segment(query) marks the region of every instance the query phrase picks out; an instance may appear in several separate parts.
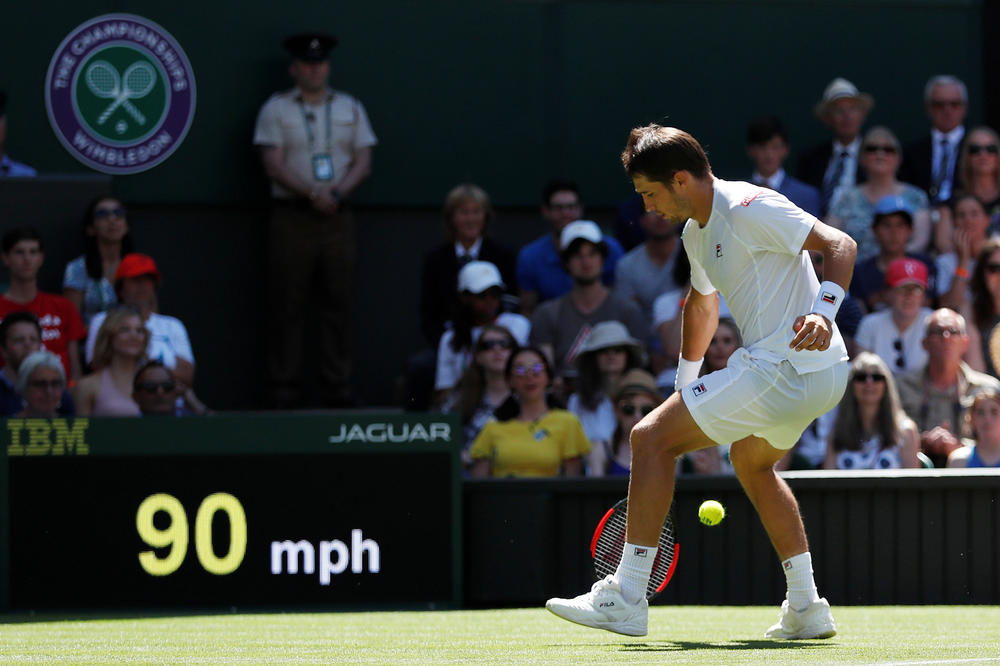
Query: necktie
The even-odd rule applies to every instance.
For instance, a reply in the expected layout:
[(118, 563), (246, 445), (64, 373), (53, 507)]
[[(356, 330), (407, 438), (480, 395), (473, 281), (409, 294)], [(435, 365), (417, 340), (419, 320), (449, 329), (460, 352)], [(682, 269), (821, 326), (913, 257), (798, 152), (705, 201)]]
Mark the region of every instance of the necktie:
[(946, 193), (942, 193), (943, 186), (947, 180), (948, 168), (950, 163), (951, 149), (950, 144), (946, 138), (941, 138), (940, 145), (939, 158), (935, 169), (931, 192), (932, 198), (936, 201), (941, 201)]
[(472, 256), (469, 254), (464, 254), (457, 257), (457, 261), (459, 269), (460, 269), (473, 260)]
[(834, 193), (839, 185), (844, 172), (845, 164), (849, 154), (847, 150), (842, 150), (838, 156), (832, 170), (830, 171), (829, 176), (823, 183), (822, 196), (822, 210), (824, 215), (827, 213)]

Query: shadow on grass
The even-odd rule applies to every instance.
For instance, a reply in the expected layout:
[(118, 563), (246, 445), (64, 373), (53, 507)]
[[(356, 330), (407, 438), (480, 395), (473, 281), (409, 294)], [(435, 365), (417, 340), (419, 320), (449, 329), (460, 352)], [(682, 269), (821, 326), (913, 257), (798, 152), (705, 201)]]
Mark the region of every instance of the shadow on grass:
[(820, 643), (815, 641), (742, 640), (712, 643), (706, 642), (680, 641), (666, 641), (651, 643), (631, 643), (618, 646), (621, 652), (668, 652), (698, 650), (799, 650), (820, 649), (832, 646), (829, 642)]

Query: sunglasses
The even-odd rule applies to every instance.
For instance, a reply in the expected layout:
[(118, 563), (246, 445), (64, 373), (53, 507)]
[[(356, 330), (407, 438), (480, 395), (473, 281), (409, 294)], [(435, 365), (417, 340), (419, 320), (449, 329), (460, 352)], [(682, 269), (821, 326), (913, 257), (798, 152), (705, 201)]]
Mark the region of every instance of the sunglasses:
[(895, 362), (896, 367), (900, 368), (904, 368), (906, 364), (903, 353), (903, 343), (901, 339), (897, 338), (893, 343), (893, 349), (896, 351), (897, 355)]
[(45, 389), (62, 390), (64, 383), (61, 379), (54, 379), (52, 380), (33, 380), (29, 381), (29, 387), (37, 389)]
[(935, 328), (927, 330), (926, 335), (929, 337), (938, 337), (947, 338), (961, 335), (961, 331), (953, 328)]
[(888, 154), (895, 154), (897, 150), (895, 146), (887, 145), (867, 145), (863, 148), (865, 152), (871, 154), (878, 152), (882, 152)]
[(115, 208), (104, 208), (95, 210), (93, 216), (96, 219), (106, 219), (111, 217), (124, 218), (126, 215), (126, 209), (122, 207), (117, 207)]
[(968, 144), (968, 153), (971, 155), (977, 155), (983, 152), (990, 154), (996, 155), (1000, 150), (997, 145), (991, 144)]
[(523, 365), (518, 365), (513, 368), (514, 374), (522, 377), (530, 374), (532, 376), (541, 376), (545, 371), (545, 365), (539, 361), (529, 366)]
[(478, 345), (479, 351), (498, 349), (513, 349), (513, 343), (506, 339), (491, 339), (489, 340), (481, 340)]
[(633, 416), (640, 412), (642, 416), (645, 416), (652, 412), (655, 407), (652, 405), (644, 405), (640, 406), (630, 403), (625, 403), (618, 406), (624, 415), (629, 416)]
[(876, 372), (859, 372), (854, 375), (853, 380), (858, 383), (863, 383), (870, 380), (877, 383), (883, 382), (887, 379), (884, 374)]
[(159, 382), (148, 381), (140, 382), (136, 385), (136, 390), (148, 393), (154, 393), (162, 389), (163, 393), (168, 393), (174, 390), (176, 386), (176, 382), (169, 380), (165, 381)]

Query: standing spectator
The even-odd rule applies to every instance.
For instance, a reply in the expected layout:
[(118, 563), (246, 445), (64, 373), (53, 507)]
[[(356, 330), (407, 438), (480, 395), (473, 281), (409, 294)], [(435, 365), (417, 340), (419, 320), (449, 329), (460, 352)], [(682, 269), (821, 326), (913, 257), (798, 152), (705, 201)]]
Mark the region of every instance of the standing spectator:
[(488, 194), (478, 186), (471, 184), (460, 184), (452, 189), (446, 197), (443, 210), (445, 242), (425, 255), (422, 273), (420, 310), (421, 328), (427, 341), (433, 345), (437, 345), (448, 321), (453, 317), (458, 271), (471, 261), (481, 260), (495, 264), (510, 293), (516, 293), (516, 288), (513, 251), (486, 235), (495, 217)]
[(513, 393), (496, 411), (496, 420), (486, 424), (473, 444), (470, 453), (473, 460), (473, 477), (524, 477), (579, 476), (583, 473), (583, 457), (591, 449), (577, 416), (557, 407), (547, 392), (553, 377), (546, 355), (536, 348), (525, 347), (512, 354), (504, 370)]
[(975, 262), (989, 238), (989, 226), (990, 222), (986, 209), (980, 200), (972, 194), (959, 194), (950, 202), (954, 220), (954, 251), (940, 254), (936, 260), (938, 279), (937, 286), (939, 305), (963, 312), (971, 299), (969, 280), (975, 268)]
[(41, 237), (35, 229), (28, 227), (17, 227), (7, 231), (0, 241), (3, 262), (10, 272), (10, 287), (0, 298), (0, 318), (5, 317), (12, 312), (26, 310), (36, 315), (42, 328), (42, 344), (44, 349), (54, 352), (62, 359), (66, 376), (74, 380), (81, 376), (79, 343), (86, 335), (86, 329), (77, 310), (69, 300), (62, 296), (41, 291), (38, 287), (37, 277), (44, 260), (44, 251)]
[(976, 394), (966, 414), (966, 423), (972, 439), (950, 453), (947, 460), (947, 468), (975, 468), (1000, 467), (1000, 393), (991, 389), (986, 389)]
[(624, 374), (612, 390), (611, 396), (614, 406), (615, 427), (610, 438), (593, 443), (588, 458), (588, 476), (596, 477), (611, 476), (626, 476), (630, 473), (631, 459), (630, 434), (635, 425), (663, 402), (654, 377), (642, 369), (635, 368)]
[(529, 338), (530, 322), (520, 314), (501, 311), (501, 300), (505, 285), (496, 266), (486, 261), (469, 262), (459, 271), (457, 288), (460, 303), (450, 327), (442, 335), (438, 347), (435, 389), (438, 393), (435, 400), (435, 404), (441, 404), (447, 392), (456, 385), (472, 358), (475, 344), (484, 326), (490, 324), (502, 325), (511, 332), (520, 345), (526, 344)]
[(957, 190), (961, 193), (974, 195), (984, 205), (991, 222), (990, 228), (993, 233), (1000, 231), (1000, 137), (991, 127), (981, 126), (970, 130), (967, 140), (962, 147), (957, 170)]
[(963, 411), (976, 391), (985, 388), (1000, 389), (1000, 380), (972, 369), (962, 359), (969, 345), (965, 318), (946, 307), (937, 310), (927, 319), (923, 343), (929, 359), (924, 369), (901, 374), (896, 378), (902, 405), (908, 416), (916, 422), (921, 437), (921, 450), (938, 466), (944, 466), (948, 455), (961, 444), (958, 439), (959, 429), (963, 421)]
[(747, 129), (746, 147), (747, 153), (754, 165), (754, 170), (750, 180), (756, 184), (768, 187), (784, 195), (800, 208), (814, 216), (819, 217), (821, 213), (821, 204), (820, 191), (815, 187), (799, 180), (786, 173), (782, 165), (790, 153), (788, 133), (782, 121), (777, 116), (762, 116), (751, 121)]
[(610, 250), (599, 228), (593, 221), (577, 220), (563, 228), (560, 239), (561, 261), (573, 283), (571, 291), (558, 299), (545, 302), (536, 310), (532, 318), (531, 342), (542, 348), (553, 361), (558, 377), (562, 378), (575, 376), (574, 360), (591, 329), (599, 322), (614, 320), (623, 322), (633, 338), (642, 339), (649, 327), (636, 303), (623, 298), (602, 283), (601, 274)]
[(5, 91), (0, 90), (0, 177), (35, 177), (37, 173), (35, 169), (25, 164), (15, 161), (7, 154), (5, 149), (7, 133), (7, 115), (6, 111), (7, 101), (7, 95)]
[[(133, 307), (139, 312), (149, 333), (149, 340), (146, 352), (146, 358), (160, 361), (174, 372), (182, 384), (185, 391), (194, 385), (195, 363), (192, 348), (185, 325), (177, 318), (159, 313), (157, 290), (162, 277), (154, 260), (146, 254), (133, 253), (123, 257), (114, 277), (117, 297), (121, 304)], [(96, 339), (108, 313), (98, 313), (92, 319), (87, 338), (85, 349), (87, 362), (92, 363), (96, 355)]]
[(839, 405), (824, 464), (825, 469), (870, 469), (915, 468), (921, 466), (918, 458), (919, 438), (915, 424), (903, 411), (892, 374), (881, 358), (869, 352), (862, 352), (856, 356), (852, 363), (848, 388)]
[(924, 90), (924, 101), (932, 126), (929, 133), (905, 146), (902, 179), (926, 191), (932, 205), (938, 206), (948, 201), (954, 193), (956, 160), (965, 136), (964, 122), (967, 110), (968, 98), (966, 86), (961, 80), (949, 75), (937, 75), (929, 79)]
[(857, 186), (842, 189), (832, 201), (826, 222), (843, 230), (858, 242), (858, 261), (872, 258), (878, 251), (872, 228), (875, 206), (883, 197), (890, 196), (902, 197), (912, 211), (913, 233), (908, 242), (907, 249), (912, 252), (921, 252), (927, 247), (932, 235), (932, 229), (926, 194), (918, 188), (897, 180), (896, 173), (900, 163), (900, 146), (895, 136), (889, 129), (879, 126), (867, 131), (861, 147), (861, 163), (867, 174), (867, 181)]
[(860, 131), (874, 103), (871, 95), (859, 92), (855, 85), (844, 78), (835, 78), (827, 87), (815, 108), (816, 116), (832, 130), (833, 139), (808, 149), (800, 155), (798, 165), (798, 179), (819, 189), (821, 194), (820, 212), (824, 217), (838, 192), (864, 182), (865, 174), (859, 159), (861, 139)]
[(925, 323), (933, 311), (924, 306), (928, 275), (927, 267), (917, 259), (899, 258), (887, 265), (886, 283), (889, 288), (888, 308), (866, 315), (861, 319), (855, 340), (859, 350), (874, 352), (896, 373), (922, 369), (927, 362), (927, 353), (922, 343)]
[(578, 369), (576, 391), (569, 396), (566, 407), (579, 418), (592, 445), (611, 440), (616, 424), (614, 409), (610, 396), (624, 374), (632, 369), (643, 367), (644, 355), (641, 343), (630, 335), (624, 325), (616, 320), (597, 323), (587, 336), (575, 361)]
[(63, 295), (75, 305), (83, 318), (84, 324), (89, 324), (95, 313), (104, 312), (117, 302), (114, 284), (114, 277), (123, 256), (133, 251), (133, 245), (126, 210), (121, 201), (114, 197), (102, 196), (93, 200), (87, 208), (84, 218), (84, 253), (66, 265), (63, 282)]
[[(560, 240), (563, 229), (572, 222), (582, 218), (583, 208), (577, 183), (568, 180), (554, 179), (548, 182), (543, 190), (541, 212), (551, 227), (551, 231), (525, 246), (519, 252), (516, 264), (516, 277), (520, 293), (520, 306), (523, 313), (530, 317), (539, 303), (557, 298), (564, 295), (571, 290), (573, 283), (562, 262)], [(607, 247), (601, 277), (606, 285), (613, 284), (616, 264), (625, 252), (614, 238), (606, 238), (605, 242)]]
[(157, 360), (150, 360), (143, 364), (136, 373), (133, 382), (132, 398), (139, 407), (143, 416), (174, 416), (189, 415), (193, 413), (186, 406), (182, 396), (183, 388), (176, 378), (172, 370)]
[(902, 196), (888, 195), (879, 200), (874, 207), (874, 217), (872, 223), (872, 230), (877, 246), (877, 253), (856, 265), (851, 287), (851, 294), (865, 305), (870, 312), (880, 310), (888, 306), (888, 290), (885, 280), (885, 272), (890, 262), (903, 257), (909, 257), (922, 262), (928, 268), (928, 295), (936, 295), (936, 267), (934, 261), (926, 255), (908, 252), (906, 248), (913, 233), (913, 221), (914, 209)]
[(60, 415), (60, 407), (67, 383), (65, 373), (60, 358), (51, 352), (40, 350), (28, 355), (21, 364), (16, 386), (18, 393), (24, 397), (24, 408), (18, 415), (19, 417), (40, 418), (55, 418)]
[(507, 362), (511, 354), (519, 348), (518, 342), (507, 328), (494, 324), (485, 325), (476, 343), (472, 359), (455, 388), (449, 395), (442, 406), (442, 412), (458, 411), (461, 417), (464, 437), (462, 457), (463, 463), (467, 469), (471, 467), (472, 461), (468, 454), (469, 449), (481, 430), (492, 417), (494, 412), (510, 395), (510, 386), (505, 372)]
[(355, 220), (346, 202), (351, 194), (370, 174), (375, 137), (363, 105), (349, 94), (329, 88), (329, 52), (338, 43), (335, 37), (315, 32), (289, 36), (283, 43), (293, 58), (288, 70), (296, 85), (293, 89), (275, 94), (264, 104), (258, 116), (253, 141), (260, 149), (264, 168), (271, 181), (272, 209), (268, 247), (268, 292), (271, 326), (267, 360), (274, 406), (281, 408), (300, 404), (299, 371), (301, 367), (305, 316), (312, 278), (319, 273), (323, 296), (315, 306), (319, 313), (320, 369), (323, 398), (327, 406), (344, 406), (356, 403), (350, 384), (352, 315), (356, 256)]
[(82, 378), (76, 385), (74, 395), (78, 413), (82, 416), (141, 416), (141, 410), (132, 397), (136, 373), (145, 357), (150, 335), (138, 310), (128, 305), (119, 305), (109, 310), (97, 334), (92, 365), (93, 372)]

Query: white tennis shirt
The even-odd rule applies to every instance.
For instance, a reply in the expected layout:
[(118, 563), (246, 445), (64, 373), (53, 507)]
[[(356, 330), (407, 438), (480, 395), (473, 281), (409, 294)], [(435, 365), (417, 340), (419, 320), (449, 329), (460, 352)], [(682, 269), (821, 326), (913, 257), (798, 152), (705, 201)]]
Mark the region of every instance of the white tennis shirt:
[(707, 295), (717, 290), (724, 298), (752, 357), (777, 363), (787, 359), (799, 374), (814, 372), (848, 359), (846, 347), (835, 323), (830, 347), (824, 351), (795, 351), (788, 347), (794, 335), (792, 325), (796, 317), (811, 312), (819, 290), (819, 284), (807, 252), (801, 248), (817, 219), (798, 208), (780, 193), (744, 182), (730, 182), (715, 178), (712, 212), (704, 228), (692, 219), (687, 220), (682, 237), (691, 265), (691, 283), (694, 290)]

